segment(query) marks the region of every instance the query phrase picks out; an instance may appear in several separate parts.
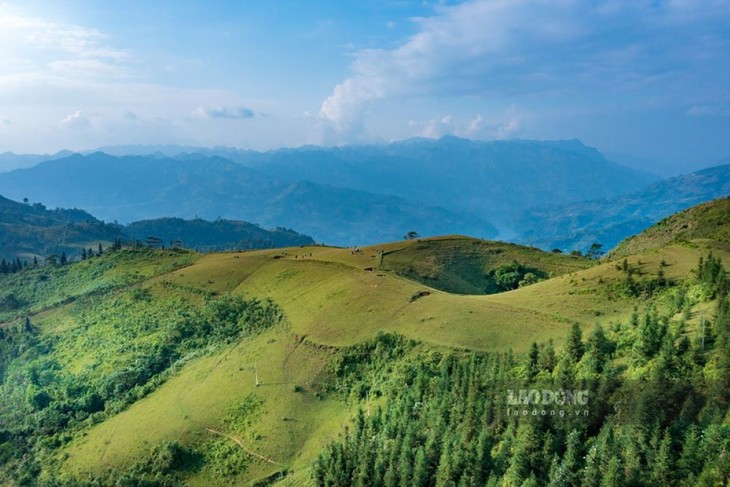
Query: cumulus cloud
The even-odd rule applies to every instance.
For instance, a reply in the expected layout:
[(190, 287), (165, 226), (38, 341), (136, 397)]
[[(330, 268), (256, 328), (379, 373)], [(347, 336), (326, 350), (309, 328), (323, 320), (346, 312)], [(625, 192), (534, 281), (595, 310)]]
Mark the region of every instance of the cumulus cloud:
[(436, 139), (449, 135), (475, 139), (504, 139), (513, 138), (520, 135), (523, 126), (522, 121), (523, 115), (517, 107), (511, 106), (505, 112), (498, 115), (491, 116), (489, 120), (480, 113), (469, 119), (460, 119), (454, 115), (448, 115), (440, 117), (435, 117), (425, 121), (410, 121), (409, 126), (414, 129), (417, 136)]
[(225, 119), (240, 120), (254, 118), (257, 114), (251, 109), (244, 107), (229, 108), (225, 107), (215, 108), (209, 108), (199, 107), (194, 110), (193, 115), (199, 118), (208, 119)]
[[(374, 103), (390, 99), (425, 97), (509, 97), (542, 95), (563, 96), (582, 94), (634, 92), (659, 87), (671, 96), (702, 80), (714, 69), (727, 81), (729, 73), (718, 66), (718, 59), (730, 65), (730, 37), (725, 27), (730, 19), (728, 2), (614, 0), (597, 2), (537, 0), (470, 0), (458, 5), (438, 6), (434, 16), (414, 20), (419, 31), (394, 49), (369, 49), (357, 51), (351, 67), (352, 76), (338, 84), (322, 103), (320, 113), (322, 121), (344, 136), (352, 136), (362, 129), (365, 116)], [(519, 121), (505, 123), (502, 131), (505, 135), (518, 129)], [(723, 83), (705, 87), (719, 92)]]
[(453, 116), (451, 115), (445, 115), (447, 116), (433, 118), (424, 122), (410, 121), (409, 125), (417, 129), (416, 135), (427, 138), (437, 139), (446, 135), (453, 135), (455, 130)]
[(60, 121), (60, 125), (64, 128), (75, 130), (84, 130), (88, 129), (92, 127), (92, 122), (91, 118), (86, 115), (83, 111), (78, 110), (67, 115)]

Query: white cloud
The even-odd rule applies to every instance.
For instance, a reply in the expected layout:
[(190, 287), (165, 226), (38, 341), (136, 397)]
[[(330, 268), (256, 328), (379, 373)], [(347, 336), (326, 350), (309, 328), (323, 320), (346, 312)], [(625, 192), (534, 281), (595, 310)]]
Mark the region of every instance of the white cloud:
[(447, 116), (433, 118), (425, 122), (416, 122), (412, 121), (408, 124), (417, 129), (416, 135), (422, 137), (437, 139), (447, 135), (453, 135), (455, 129), (453, 117), (452, 115), (445, 115)]
[(129, 51), (113, 47), (109, 38), (96, 29), (50, 21), (44, 19), (13, 13), (8, 9), (0, 9), (0, 75), (23, 74), (39, 77), (50, 75), (77, 78), (81, 76), (121, 76), (126, 72), (125, 64), (133, 59)]
[(10, 118), (6, 116), (0, 115), (0, 125), (9, 125), (13, 123), (11, 119)]
[(511, 106), (501, 114), (491, 116), (489, 121), (481, 114), (476, 114), (473, 118), (463, 120), (452, 114), (440, 117), (435, 117), (425, 121), (410, 121), (409, 126), (416, 131), (410, 135), (435, 139), (450, 135), (474, 139), (506, 139), (515, 137), (521, 134), (523, 127), (522, 119), (524, 115), (518, 107)]
[[(706, 73), (717, 70), (723, 80), (730, 81), (730, 70), (720, 67), (730, 65), (730, 36), (724, 27), (730, 19), (730, 4), (725, 1), (679, 1), (661, 2), (617, 0), (599, 2), (536, 0), (470, 0), (458, 5), (437, 7), (436, 16), (414, 20), (420, 31), (395, 49), (369, 49), (357, 51), (351, 67), (352, 76), (339, 83), (322, 103), (319, 115), (323, 122), (347, 140), (366, 129), (364, 121), (370, 108), (389, 99), (474, 97), (507, 99), (530, 96), (563, 96), (631, 93), (656, 88), (668, 98), (685, 95), (690, 88), (721, 92), (723, 83), (711, 84)], [(521, 123), (515, 118), (504, 123), (497, 134), (503, 137), (520, 130)], [(439, 124), (438, 120), (430, 125), (437, 132)]]
[(84, 130), (88, 129), (92, 127), (92, 120), (82, 111), (78, 110), (64, 117), (60, 122), (61, 126), (64, 128), (75, 130)]
[(245, 107), (227, 108), (229, 107), (211, 108), (198, 107), (193, 112), (193, 116), (204, 119), (229, 119), (238, 120), (254, 118), (258, 114), (250, 109)]

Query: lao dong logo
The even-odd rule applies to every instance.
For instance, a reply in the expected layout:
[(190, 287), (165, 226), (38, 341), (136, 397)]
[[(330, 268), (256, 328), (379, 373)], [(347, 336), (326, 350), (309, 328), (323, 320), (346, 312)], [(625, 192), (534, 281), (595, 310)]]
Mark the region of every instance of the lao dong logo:
[(563, 417), (567, 414), (579, 416), (588, 416), (587, 405), (589, 401), (589, 390), (565, 389), (552, 390), (542, 389), (525, 389), (515, 390), (509, 389), (507, 393), (507, 414), (513, 416), (546, 416), (546, 415)]

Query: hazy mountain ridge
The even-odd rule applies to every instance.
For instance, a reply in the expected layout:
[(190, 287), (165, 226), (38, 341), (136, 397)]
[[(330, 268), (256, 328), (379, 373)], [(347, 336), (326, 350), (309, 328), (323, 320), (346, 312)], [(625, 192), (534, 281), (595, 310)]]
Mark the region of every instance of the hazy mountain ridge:
[(543, 248), (584, 249), (597, 240), (607, 249), (675, 211), (727, 194), (728, 174), (697, 171), (698, 181), (686, 175), (652, 183), (656, 177), (609, 161), (599, 151), (576, 140), (548, 141), (521, 140), (482, 142), (446, 137), (438, 140), (414, 139), (380, 145), (332, 147), (311, 146), (262, 152), (225, 147), (202, 148), (182, 146), (123, 146), (106, 148), (114, 153), (137, 152), (145, 156), (112, 156), (98, 151), (43, 163), (33, 168), (0, 175), (0, 192), (18, 199), (29, 196), (50, 206), (79, 206), (106, 220), (126, 222), (164, 217), (217, 219), (224, 218), (257, 222), (265, 226), (296, 228), (320, 241), (341, 245), (357, 245), (397, 239), (412, 229), (423, 235), (464, 234), (493, 239), (497, 234), (492, 222), (500, 228), (499, 237)]
[(53, 154), (18, 154), (11, 152), (5, 152), (0, 155), (0, 172), (10, 171), (15, 169), (31, 167), (45, 161), (57, 159), (70, 156), (74, 152), (67, 150), (63, 150)]
[(644, 187), (658, 178), (608, 161), (600, 152), (577, 141), (537, 141), (521, 140), (482, 142), (445, 136), (440, 140), (412, 139), (387, 145), (349, 146), (338, 148), (307, 147), (258, 153), (240, 153), (237, 162), (286, 180), (308, 180), (319, 183), (398, 195), (414, 201), (472, 213), (505, 225), (521, 211), (533, 206), (582, 200), (602, 196), (613, 196)]
[(85, 156), (77, 154), (67, 158), (42, 163), (35, 167), (0, 175), (0, 192), (19, 199), (26, 197), (41, 201), (50, 206), (79, 206), (106, 220), (126, 222), (164, 217), (219, 219), (224, 218), (257, 222), (264, 226), (295, 228), (321, 241), (345, 245), (397, 239), (410, 230), (416, 230), (423, 234), (438, 234), (453, 231), (485, 237), (497, 235), (492, 225), (480, 218), (408, 201), (403, 198), (321, 185), (305, 181), (289, 182), (217, 156), (184, 155), (174, 159), (159, 155), (116, 157), (97, 152)]
[(567, 205), (536, 208), (526, 211), (517, 221), (518, 236), (513, 240), (547, 249), (553, 248), (568, 249), (586, 249), (594, 242), (601, 242), (605, 249), (611, 249), (626, 237), (640, 232), (665, 217), (700, 203), (730, 194), (730, 164), (725, 164), (656, 182), (644, 189), (622, 196), (575, 203)]

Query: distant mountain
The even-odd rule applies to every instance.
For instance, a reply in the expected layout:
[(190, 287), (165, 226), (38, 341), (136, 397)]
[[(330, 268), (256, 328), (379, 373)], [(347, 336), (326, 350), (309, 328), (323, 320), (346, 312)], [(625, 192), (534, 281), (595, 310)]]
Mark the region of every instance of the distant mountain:
[(604, 249), (611, 249), (626, 237), (640, 232), (661, 219), (702, 202), (730, 195), (730, 164), (724, 164), (688, 174), (667, 179), (651, 185), (645, 189), (619, 197), (599, 199), (559, 206), (545, 206), (526, 211), (517, 221), (518, 236), (513, 241), (537, 246), (544, 249), (556, 248), (585, 250), (594, 242), (602, 243)]
[(261, 153), (241, 151), (229, 156), (234, 160), (278, 179), (293, 182), (304, 180), (358, 190), (390, 194), (455, 211), (468, 212), (495, 223), (506, 232), (510, 230), (514, 218), (529, 207), (566, 203), (623, 194), (645, 187), (658, 178), (608, 161), (600, 152), (576, 140), (560, 141), (532, 141), (524, 140), (481, 142), (445, 136), (440, 140), (412, 139), (387, 145), (353, 146), (338, 148), (306, 147)]
[(115, 157), (100, 152), (87, 155), (76, 154), (67, 158), (42, 163), (32, 168), (0, 174), (0, 192), (18, 200), (24, 197), (43, 201), (47, 206), (81, 207), (108, 221), (127, 222), (164, 217), (219, 219), (224, 218), (257, 222), (267, 227), (295, 228), (323, 242), (347, 245), (399, 239), (407, 231), (414, 230), (424, 235), (458, 232), (487, 238), (496, 235), (496, 229), (482, 218), (414, 202), (398, 197), (340, 188), (277, 176), (275, 171), (268, 174), (217, 156), (209, 157), (193, 154), (170, 158), (162, 155)]
[(314, 240), (310, 237), (285, 228), (266, 230), (255, 224), (240, 221), (218, 220), (211, 222), (200, 219), (190, 220), (167, 218), (134, 222), (126, 226), (104, 223), (86, 212), (78, 209), (60, 209), (50, 210), (40, 203), (28, 204), (16, 202), (0, 196), (0, 257), (9, 260), (19, 257), (24, 260), (56, 254), (66, 253), (69, 258), (78, 256), (83, 248), (96, 248), (100, 242), (106, 247), (117, 238), (128, 244), (137, 241), (145, 243), (148, 237), (157, 237), (165, 245), (175, 244), (202, 251), (262, 249), (315, 244)]
[[(208, 157), (219, 156), (241, 164), (278, 180), (293, 183), (304, 181), (374, 193), (395, 195), (411, 201), (471, 214), (496, 224), (501, 230), (500, 239), (513, 233), (513, 220), (525, 210), (532, 207), (565, 203), (618, 195), (644, 188), (659, 177), (611, 162), (599, 152), (577, 140), (547, 141), (520, 140), (481, 142), (447, 136), (438, 140), (418, 138), (382, 145), (331, 147), (310, 146), (262, 152), (225, 147), (199, 148), (186, 146), (152, 145), (106, 147), (101, 150), (115, 154), (167, 155), (179, 158), (197, 154)], [(457, 229), (445, 229), (445, 233), (454, 233)]]
[(31, 167), (43, 161), (52, 160), (67, 157), (73, 154), (73, 151), (63, 150), (52, 155), (46, 154), (16, 154), (11, 152), (7, 152), (0, 154), (0, 172), (5, 172), (20, 168), (24, 168)]
[(134, 222), (124, 227), (125, 234), (131, 239), (144, 242), (148, 237), (153, 236), (159, 238), (166, 244), (170, 242), (201, 251), (229, 250), (236, 249), (243, 250), (284, 247), (315, 244), (314, 240), (310, 237), (285, 228), (277, 228), (273, 230), (266, 230), (255, 224), (240, 221), (224, 220), (218, 220), (211, 222), (200, 219), (186, 220), (179, 218), (162, 218), (158, 219)]

